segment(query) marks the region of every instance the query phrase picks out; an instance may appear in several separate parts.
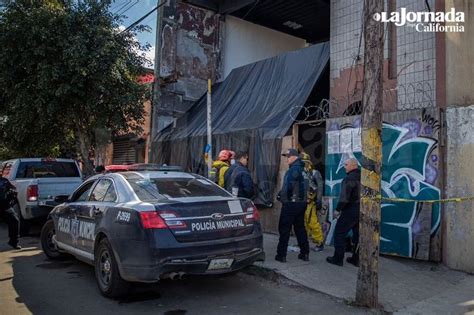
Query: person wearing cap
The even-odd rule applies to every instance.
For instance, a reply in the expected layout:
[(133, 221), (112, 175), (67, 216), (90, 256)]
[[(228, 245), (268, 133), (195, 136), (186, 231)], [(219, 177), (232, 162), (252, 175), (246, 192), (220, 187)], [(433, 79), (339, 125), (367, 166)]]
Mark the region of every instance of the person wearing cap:
[(286, 262), (287, 248), (292, 226), (294, 230), (300, 250), (298, 258), (304, 261), (309, 261), (309, 244), (304, 222), (304, 216), (307, 205), (307, 193), (305, 185), (305, 180), (303, 175), (305, 163), (300, 158), (297, 149), (289, 149), (282, 155), (286, 157), (289, 168), (285, 175), (282, 188), (278, 194), (277, 199), (282, 202), (282, 205), (279, 222), (279, 240), (275, 260), (282, 262)]
[(324, 249), (324, 238), (322, 229), (318, 218), (317, 211), (321, 209), (322, 205), (323, 183), (322, 177), (319, 171), (315, 169), (308, 153), (301, 153), (301, 158), (305, 165), (304, 173), (305, 177), (308, 182), (307, 188), (308, 202), (305, 214), (305, 226), (309, 239), (316, 245), (310, 249), (314, 251), (319, 252)]
[(225, 174), (228, 170), (230, 166), (230, 162), (232, 158), (233, 154), (233, 151), (227, 150), (221, 150), (218, 155), (218, 159), (217, 160), (213, 162), (211, 170), (209, 175), (209, 179), (210, 179), (216, 183), (221, 187), (225, 188), (224, 185), (225, 185), (224, 178)]

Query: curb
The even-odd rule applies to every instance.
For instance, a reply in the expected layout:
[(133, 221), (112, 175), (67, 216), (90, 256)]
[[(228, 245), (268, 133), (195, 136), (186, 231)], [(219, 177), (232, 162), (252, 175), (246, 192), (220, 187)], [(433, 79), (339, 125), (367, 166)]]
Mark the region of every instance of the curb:
[(317, 293), (325, 296), (333, 300), (353, 307), (357, 307), (361, 309), (364, 309), (374, 314), (393, 314), (384, 310), (382, 305), (379, 309), (368, 309), (364, 307), (360, 307), (355, 304), (355, 301), (333, 296), (329, 294), (304, 285), (295, 281), (291, 279), (274, 269), (263, 266), (256, 265), (254, 264), (242, 270), (243, 273), (254, 276), (262, 278), (276, 283), (285, 285), (303, 290)]

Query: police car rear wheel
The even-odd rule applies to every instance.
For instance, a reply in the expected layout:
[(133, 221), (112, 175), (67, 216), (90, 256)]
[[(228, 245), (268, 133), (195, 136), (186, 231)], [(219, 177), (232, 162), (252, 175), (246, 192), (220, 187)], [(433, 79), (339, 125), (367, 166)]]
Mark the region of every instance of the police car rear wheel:
[(104, 296), (114, 298), (120, 297), (124, 295), (128, 292), (129, 284), (121, 278), (113, 252), (113, 251), (107, 239), (102, 239), (99, 244), (95, 254), (95, 274), (99, 289)]
[(67, 257), (64, 253), (59, 252), (53, 240), (54, 235), (55, 237), (55, 232), (53, 220), (49, 219), (44, 225), (41, 231), (41, 235), (40, 237), (42, 249), (46, 256), (51, 259), (57, 260), (66, 258)]

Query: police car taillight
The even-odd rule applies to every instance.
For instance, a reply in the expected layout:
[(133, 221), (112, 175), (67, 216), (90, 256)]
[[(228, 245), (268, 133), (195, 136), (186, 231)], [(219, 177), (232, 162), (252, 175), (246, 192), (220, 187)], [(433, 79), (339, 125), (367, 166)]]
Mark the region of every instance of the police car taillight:
[(259, 221), (260, 219), (260, 215), (255, 205), (251, 205), (253, 206), (247, 208), (246, 210), (245, 219), (246, 222)]
[(27, 196), (27, 201), (37, 201), (38, 199), (39, 194), (38, 191), (38, 186), (36, 185), (30, 185), (27, 187), (26, 198)]
[(165, 222), (161, 216), (155, 211), (147, 211), (145, 212), (140, 212), (140, 216), (142, 224), (145, 229), (166, 229), (167, 227), (166, 223)]
[(186, 223), (182, 220), (179, 219), (179, 215), (173, 211), (160, 211), (159, 214), (165, 221), (167, 226), (172, 229), (185, 228), (187, 227)]

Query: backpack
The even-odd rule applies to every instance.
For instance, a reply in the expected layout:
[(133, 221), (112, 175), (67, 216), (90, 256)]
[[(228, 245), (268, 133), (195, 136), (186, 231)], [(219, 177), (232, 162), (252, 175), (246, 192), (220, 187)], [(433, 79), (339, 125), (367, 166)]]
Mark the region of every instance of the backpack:
[[(223, 179), (225, 174), (229, 168), (229, 166), (227, 165), (222, 164), (222, 165), (215, 166), (211, 168), (211, 170), (209, 174), (209, 179), (220, 186), (224, 186), (223, 185), (219, 185), (219, 180), (220, 182), (221, 178)], [(223, 172), (223, 174), (220, 173)]]
[(314, 196), (320, 208), (321, 203), (323, 183), (322, 182), (322, 177), (319, 171), (315, 169), (309, 170), (306, 167), (303, 172), (303, 176), (305, 180), (305, 188), (308, 196)]

